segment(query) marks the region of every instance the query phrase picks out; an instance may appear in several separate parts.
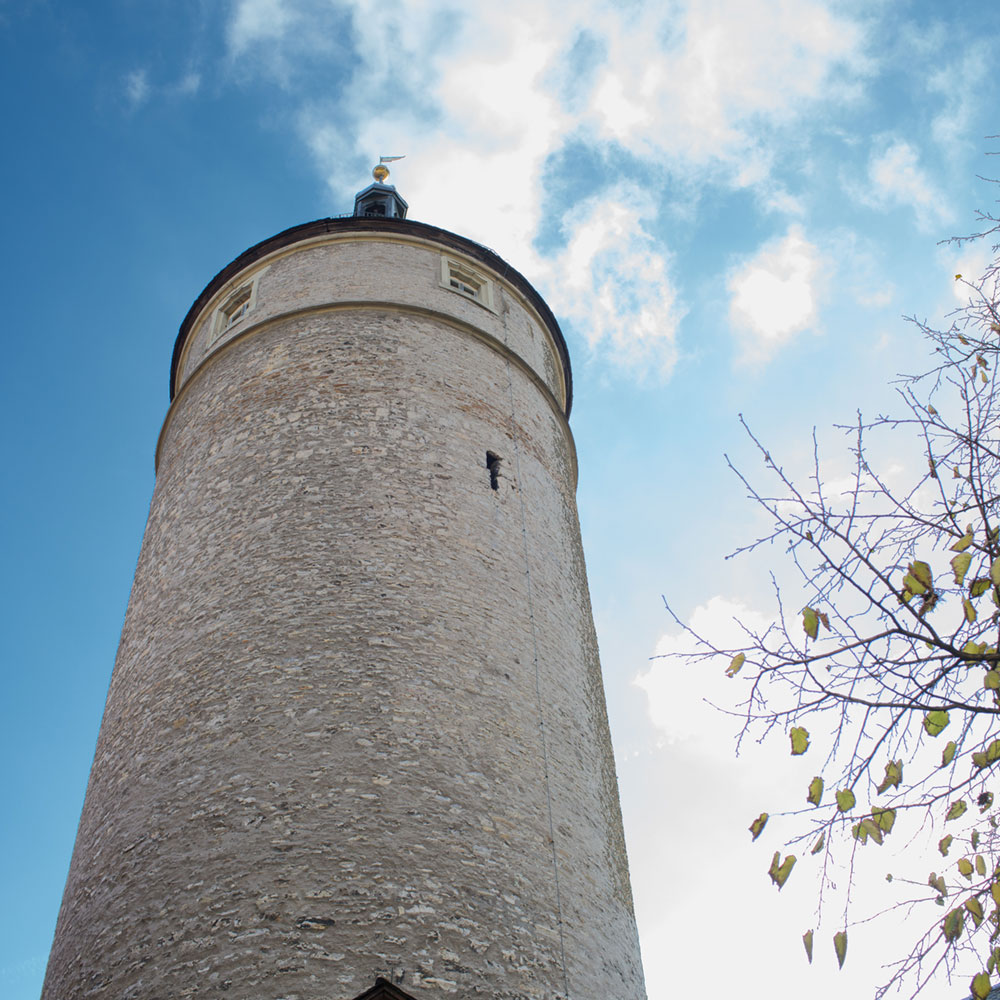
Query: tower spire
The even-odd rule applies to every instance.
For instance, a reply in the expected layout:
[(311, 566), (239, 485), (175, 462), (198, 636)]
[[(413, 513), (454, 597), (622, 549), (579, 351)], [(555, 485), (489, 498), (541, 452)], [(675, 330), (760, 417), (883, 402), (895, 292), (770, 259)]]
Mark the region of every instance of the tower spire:
[(404, 156), (379, 156), (379, 163), (371, 170), (375, 182), (356, 194), (354, 216), (393, 218), (401, 219), (406, 217), (408, 205), (397, 192), (395, 186), (385, 183), (390, 173), (386, 163), (401, 160)]

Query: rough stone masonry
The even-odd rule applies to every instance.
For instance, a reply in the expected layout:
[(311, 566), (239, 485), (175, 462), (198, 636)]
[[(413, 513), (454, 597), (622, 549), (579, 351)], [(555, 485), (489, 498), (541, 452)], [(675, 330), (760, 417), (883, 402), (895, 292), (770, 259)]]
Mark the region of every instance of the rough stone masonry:
[(526, 280), (478, 244), (417, 222), (350, 218), (310, 223), (269, 239), (238, 258), (209, 284), (181, 328), (172, 377), (172, 401), (157, 450), (157, 479), (45, 983), (43, 998), (353, 1000), (382, 978), (412, 997), (517, 1000), (645, 1000), (615, 778), (575, 503), (576, 465), (568, 422), (570, 371), (559, 326)]

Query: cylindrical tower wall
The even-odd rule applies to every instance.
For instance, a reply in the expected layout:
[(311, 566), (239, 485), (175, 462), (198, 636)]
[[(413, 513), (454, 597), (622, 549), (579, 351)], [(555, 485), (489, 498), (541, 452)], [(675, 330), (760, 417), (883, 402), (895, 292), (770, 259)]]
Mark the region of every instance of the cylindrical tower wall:
[[(557, 341), (530, 299), (497, 269), (397, 227), (391, 231), (306, 239), (278, 248), (218, 282), (188, 326), (174, 367), (178, 390), (161, 437), (156, 485), (47, 976), (45, 998), (234, 996), (350, 1000), (382, 976), (420, 997), (451, 995), (509, 1000), (640, 1000), (644, 997), (601, 681), (575, 507), (575, 458), (564, 411), (568, 378)], [(449, 272), (490, 282), (488, 290), (449, 287)], [(233, 319), (249, 284), (252, 304)]]

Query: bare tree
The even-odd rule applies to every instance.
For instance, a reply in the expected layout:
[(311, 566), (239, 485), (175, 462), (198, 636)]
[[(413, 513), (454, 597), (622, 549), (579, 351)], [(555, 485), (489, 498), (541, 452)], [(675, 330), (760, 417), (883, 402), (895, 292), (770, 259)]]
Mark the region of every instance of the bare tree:
[[(742, 736), (787, 732), (793, 756), (813, 751), (819, 774), (793, 796), (792, 837), (771, 861), (770, 876), (780, 888), (790, 876), (798, 854), (808, 857), (819, 883), (820, 908), (836, 871), (851, 870), (857, 850), (874, 850), (895, 832), (930, 827), (939, 835), (940, 872), (896, 875), (924, 931), (910, 953), (890, 964), (891, 980), (875, 993), (881, 998), (892, 983), (909, 985), (915, 995), (940, 969), (953, 970), (962, 949), (974, 951), (982, 970), (970, 985), (974, 998), (985, 998), (1000, 972), (1000, 841), (993, 789), (1000, 757), (1000, 400), (995, 377), (1000, 356), (1000, 242), (993, 246), (994, 262), (978, 280), (956, 275), (970, 297), (943, 331), (911, 318), (931, 349), (928, 370), (896, 380), (896, 414), (856, 420), (848, 430), (853, 468), (851, 486), (832, 495), (822, 473), (814, 438), (814, 467), (806, 485), (795, 483), (744, 423), (764, 462), (764, 485), (730, 465), (773, 528), (740, 553), (777, 543), (783, 547), (804, 589), (792, 607), (776, 582), (776, 620), (763, 632), (744, 627), (745, 647), (722, 650), (701, 636), (698, 656), (724, 656), (728, 674), (748, 681)], [(905, 488), (874, 466), (887, 434), (919, 443), (921, 465)], [(851, 888), (844, 909), (837, 912), (833, 945), (842, 966), (846, 952)], [(983, 231), (964, 240), (1000, 241), (1000, 219), (982, 214)], [(763, 813), (750, 827), (756, 840), (769, 818)], [(802, 938), (812, 961), (813, 929)]]

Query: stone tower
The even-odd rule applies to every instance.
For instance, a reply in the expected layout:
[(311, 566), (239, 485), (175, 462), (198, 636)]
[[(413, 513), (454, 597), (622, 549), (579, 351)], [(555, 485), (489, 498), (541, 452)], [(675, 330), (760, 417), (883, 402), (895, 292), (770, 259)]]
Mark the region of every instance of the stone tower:
[(180, 327), (171, 370), (171, 403), (157, 448), (156, 484), (47, 973), (43, 998), (317, 1000), (471, 998), (494, 1000), (643, 1000), (644, 992), (600, 672), (575, 506), (576, 458), (567, 420), (572, 387), (566, 348), (556, 320), (531, 284), (492, 252), (461, 236), (406, 219), (406, 204), (377, 167), (376, 182), (358, 195), (354, 216), (299, 225), (250, 248), (209, 282)]

